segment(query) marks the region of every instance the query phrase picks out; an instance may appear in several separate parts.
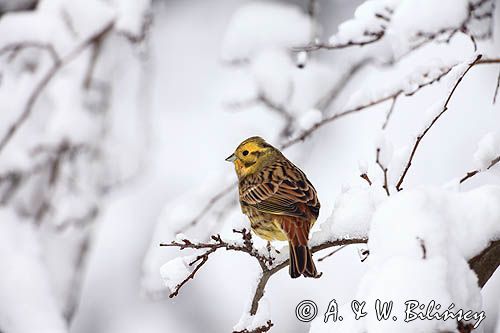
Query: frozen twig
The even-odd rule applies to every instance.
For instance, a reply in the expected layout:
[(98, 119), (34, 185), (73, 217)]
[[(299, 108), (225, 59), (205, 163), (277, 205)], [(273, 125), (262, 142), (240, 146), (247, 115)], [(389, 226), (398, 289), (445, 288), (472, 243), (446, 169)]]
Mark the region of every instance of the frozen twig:
[(497, 76), (497, 81), (495, 90), (493, 98), (493, 104), (497, 103), (496, 102), (496, 100), (498, 93), (500, 85), (500, 69), (499, 72)]
[[(467, 172), (465, 176), (462, 177), (459, 182), (460, 184), (463, 183), (474, 176), (482, 171), (481, 169), (477, 169), (475, 170), (474, 170)], [(487, 166), (486, 170), (488, 170), (498, 163), (500, 162), (500, 155), (499, 155), (491, 161), (489, 165)]]
[(367, 181), (367, 182), (371, 187), (372, 183), (372, 182), (369, 177), (367, 173), (364, 173), (359, 176), (366, 181)]
[[(253, 296), (251, 305), (250, 314), (256, 315), (260, 299), (263, 297), (265, 288), (269, 279), (271, 276), (289, 265), (289, 260), (278, 261), (277, 259), (271, 256), (261, 254), (253, 245), (251, 232), (244, 229), (242, 230), (233, 230), (233, 232), (242, 234), (243, 244), (236, 244), (227, 242), (221, 239), (220, 235), (215, 235), (211, 237), (212, 241), (207, 243), (194, 243), (187, 239), (180, 241), (174, 241), (170, 243), (163, 243), (159, 246), (171, 247), (175, 247), (181, 250), (189, 249), (200, 250), (205, 250), (205, 252), (199, 255), (189, 263), (189, 266), (196, 265), (192, 272), (174, 288), (169, 297), (174, 297), (178, 295), (179, 291), (189, 280), (194, 278), (197, 272), (207, 261), (210, 255), (220, 249), (224, 249), (230, 251), (243, 252), (257, 260), (261, 269), (261, 276)], [(367, 239), (362, 238), (356, 239), (351, 239), (347, 238), (328, 241), (312, 247), (310, 251), (315, 252), (332, 247), (341, 246), (352, 244), (366, 243)]]
[(318, 262), (320, 262), (332, 256), (341, 250), (343, 249), (348, 245), (344, 245), (342, 246), (341, 246), (334, 250), (328, 254), (318, 259)]
[(463, 73), (459, 77), (452, 88), (445, 101), (442, 109), (434, 118), (426, 128), (417, 137), (409, 158), (407, 162), (403, 172), (396, 185), (397, 192), (402, 190), (402, 185), (410, 167), (418, 147), (421, 141), (437, 121), (448, 109), (448, 105), (454, 93), (461, 82), (470, 69), (481, 59), (481, 55), (478, 55), (475, 60), (471, 63), (469, 65)]
[(374, 32), (365, 31), (363, 36), (367, 39), (359, 40), (350, 40), (346, 42), (338, 43), (316, 43), (304, 46), (295, 47), (291, 49), (296, 52), (305, 51), (309, 52), (323, 49), (326, 50), (342, 49), (354, 46), (363, 46), (374, 43), (382, 39), (385, 34), (385, 30), (382, 30)]
[(386, 112), (386, 117), (382, 126), (382, 130), (384, 130), (386, 129), (391, 116), (394, 110), (397, 99), (397, 96), (393, 98), (391, 105), (387, 113)]
[(376, 163), (380, 168), (383, 173), (384, 179), (383, 187), (388, 197), (390, 194), (388, 186), (388, 177), (387, 172), (388, 174), (388, 168), (381, 163), (380, 158), (380, 153), (381, 149), (377, 147), (376, 152)]

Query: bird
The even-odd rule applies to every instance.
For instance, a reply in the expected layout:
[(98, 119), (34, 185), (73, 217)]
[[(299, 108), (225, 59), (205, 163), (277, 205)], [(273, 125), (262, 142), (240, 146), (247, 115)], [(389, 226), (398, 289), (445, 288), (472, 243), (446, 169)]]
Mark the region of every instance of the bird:
[(258, 236), (269, 242), (273, 240), (288, 241), (290, 258), (289, 273), (292, 278), (297, 278), (301, 276), (315, 278), (319, 276), (313, 260), (311, 251), (308, 246), (309, 232), (318, 217), (320, 209), (320, 204), (314, 187), (303, 172), (283, 155), (280, 150), (271, 145), (259, 136), (253, 136), (241, 142), (233, 153), (225, 160), (233, 163), (238, 179), (239, 199), (242, 212), (249, 218), (252, 231)]

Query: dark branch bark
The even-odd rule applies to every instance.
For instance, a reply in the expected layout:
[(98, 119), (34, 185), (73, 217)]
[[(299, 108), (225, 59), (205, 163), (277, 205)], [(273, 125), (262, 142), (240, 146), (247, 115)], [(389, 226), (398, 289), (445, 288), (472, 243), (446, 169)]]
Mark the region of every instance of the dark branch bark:
[[(480, 168), (475, 170), (469, 171), (464, 177), (460, 179), (459, 183), (463, 183), (477, 174), (481, 172)], [(485, 169), (488, 170), (498, 163), (500, 162), (500, 155), (498, 156), (490, 162), (489, 166)]]
[(491, 242), (489, 246), (476, 256), (469, 260), (469, 264), (471, 268), (476, 274), (478, 278), (478, 285), (482, 288), (490, 278), (496, 270), (500, 264), (500, 239), (495, 241)]

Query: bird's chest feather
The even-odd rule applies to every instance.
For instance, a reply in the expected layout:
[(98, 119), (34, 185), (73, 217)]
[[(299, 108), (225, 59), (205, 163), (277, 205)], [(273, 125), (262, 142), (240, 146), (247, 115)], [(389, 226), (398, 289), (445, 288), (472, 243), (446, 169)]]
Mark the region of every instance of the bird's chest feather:
[(242, 205), (242, 212), (247, 215), (251, 223), (251, 227), (254, 232), (260, 237), (266, 240), (285, 240), (287, 239), (281, 228), (280, 223), (279, 216), (259, 211), (252, 207)]

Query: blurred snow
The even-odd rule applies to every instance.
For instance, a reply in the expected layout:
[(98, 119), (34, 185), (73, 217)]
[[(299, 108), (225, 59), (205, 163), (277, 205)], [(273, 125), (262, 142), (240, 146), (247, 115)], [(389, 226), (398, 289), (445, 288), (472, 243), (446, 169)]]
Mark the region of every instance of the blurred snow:
[(491, 164), (493, 160), (500, 156), (500, 132), (489, 132), (481, 138), (481, 139), (478, 143), (477, 149), (474, 154), (474, 159), (479, 170), (484, 170), (488, 168)]
[[(235, 181), (233, 167), (224, 160), (243, 138), (259, 134), (277, 146), (287, 138), (280, 133), (288, 123), (283, 115), (258, 101), (231, 111), (227, 103), (245, 104), (262, 94), (293, 117), (290, 136), (313, 126), (322, 118), (400, 90), (409, 94), (455, 65), (467, 61), (473, 52), (470, 38), (459, 32), (447, 43), (425, 45), (391, 66), (386, 61), (413, 44), (414, 23), (420, 21), (429, 30), (450, 25), (462, 18), (463, 6), (426, 1), (412, 13), (417, 1), (368, 1), (356, 10), (362, 1), (319, 1), (320, 40), (345, 20), (332, 41), (340, 43), (359, 38), (365, 29), (389, 29), (380, 44), (340, 50), (294, 54), (290, 48), (311, 43), (312, 23), (302, 2), (223, 0), (216, 2), (190, 0), (161, 2), (139, 1), (82, 1), (44, 0), (35, 11), (8, 13), (0, 17), (0, 49), (14, 41), (53, 43), (61, 57), (113, 20), (115, 28), (101, 41), (90, 87), (83, 89), (93, 53), (90, 48), (59, 71), (37, 101), (32, 115), (0, 154), (1, 175), (13, 170), (29, 175), (33, 166), (53, 161), (57, 153), (40, 149), (66, 142), (91, 147), (75, 158), (63, 157), (57, 185), (49, 186), (49, 171), (29, 176), (2, 211), (0, 256), (7, 269), (0, 279), (0, 330), (10, 332), (230, 332), (233, 327), (257, 326), (272, 318), (275, 332), (305, 332), (310, 326), (295, 319), (295, 306), (304, 299), (313, 299), (322, 310), (332, 298), (345, 305), (358, 295), (404, 297), (405, 285), (391, 279), (396, 275), (426, 286), (420, 297), (434, 295), (487, 311), (485, 327), (494, 332), (499, 316), (499, 274), (494, 275), (480, 294), (465, 260), (483, 247), (489, 236), (472, 227), (473, 218), (495, 233), (498, 191), (481, 185), (500, 184), (498, 173), (481, 172), (462, 186), (446, 191), (436, 187), (473, 169), (472, 155), (480, 167), (497, 149), (496, 133), (500, 119), (497, 105), (490, 103), (497, 77), (495, 65), (473, 67), (450, 102), (448, 111), (422, 141), (405, 182), (405, 192), (388, 197), (382, 188), (383, 176), (375, 161), (375, 148), (381, 147), (381, 159), (389, 169), (389, 184), (398, 180), (420, 127), (426, 123), (425, 110), (442, 102), (454, 78), (450, 75), (410, 97), (400, 96), (383, 136), (380, 129), (391, 101), (327, 124), (310, 138), (283, 152), (307, 174), (317, 190), (322, 206), (312, 243), (341, 236), (361, 237), (371, 233), (370, 260), (361, 263), (354, 245), (317, 264), (323, 278), (291, 280), (284, 270), (271, 278), (257, 317), (248, 316), (248, 300), (255, 287), (257, 264), (245, 255), (216, 253), (174, 300), (164, 299), (168, 292), (159, 273), (161, 265), (172, 260), (185, 275), (179, 256), (189, 254), (157, 245), (174, 239), (180, 230), (188, 237), (205, 240), (207, 235), (218, 232), (226, 239), (233, 237), (232, 228), (248, 228), (248, 221), (240, 212), (235, 191), (229, 191), (194, 227), (184, 228), (203, 211), (209, 199)], [(48, 51), (34, 47), (1, 55), (0, 133), (4, 133), (23, 108), (26, 97), (54, 64)], [(45, 200), (53, 203), (39, 227), (32, 220)], [(147, 17), (153, 12), (155, 21), (143, 46), (132, 42), (148, 29)], [(499, 49), (491, 42), (479, 42), (479, 52), (495, 56)], [(76, 299), (79, 303), (69, 330), (64, 317)], [(366, 57), (374, 60), (346, 79), (353, 66)], [(476, 240), (466, 247), (439, 240), (462, 240), (466, 237)], [(416, 235), (425, 240), (429, 258), (424, 261)], [(96, 220), (86, 224), (80, 217), (97, 209)], [(365, 171), (373, 182), (371, 187), (358, 175)], [(436, 13), (447, 9), (452, 10), (444, 21)], [(286, 245), (278, 242), (275, 246), (286, 256)], [(391, 25), (374, 14), (390, 15)], [(266, 243), (256, 239), (257, 246), (263, 251)], [(402, 257), (392, 258), (401, 246)], [(487, 203), (490, 215), (480, 209)], [(168, 276), (171, 285), (180, 278)], [(333, 96), (331, 104), (319, 103)]]
[(257, 53), (270, 47), (278, 47), (285, 49), (295, 46), (303, 45), (308, 43), (312, 32), (312, 23), (308, 16), (297, 7), (283, 2), (272, 2), (256, 1), (241, 6), (233, 15), (227, 27), (227, 31), (224, 38), (222, 46), (222, 58), (229, 61), (249, 58)]

